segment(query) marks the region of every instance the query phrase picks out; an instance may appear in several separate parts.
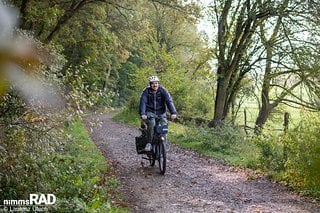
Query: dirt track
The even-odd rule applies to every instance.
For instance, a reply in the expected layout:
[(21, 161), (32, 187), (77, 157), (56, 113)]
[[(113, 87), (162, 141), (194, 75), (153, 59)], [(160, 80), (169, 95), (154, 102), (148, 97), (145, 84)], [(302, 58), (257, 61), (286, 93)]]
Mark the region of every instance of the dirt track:
[[(168, 213), (179, 212), (183, 213), (188, 212), (300, 212), (320, 212), (320, 206), (310, 200), (300, 197), (281, 186), (271, 182), (262, 177), (252, 179), (252, 173), (248, 171), (227, 166), (218, 161), (202, 157), (191, 151), (182, 149), (174, 145), (170, 145), (167, 155), (167, 170), (165, 175), (160, 175), (157, 164), (154, 168), (148, 166), (148, 162), (142, 159), (141, 155), (137, 155), (135, 150), (134, 137), (140, 134), (138, 129), (112, 121), (110, 113), (87, 116), (86, 122), (87, 126), (93, 140), (97, 146), (107, 158), (113, 162), (123, 185), (121, 189), (132, 212), (164, 212)], [(96, 121), (100, 121), (102, 126), (89, 124), (91, 122), (96, 123)]]

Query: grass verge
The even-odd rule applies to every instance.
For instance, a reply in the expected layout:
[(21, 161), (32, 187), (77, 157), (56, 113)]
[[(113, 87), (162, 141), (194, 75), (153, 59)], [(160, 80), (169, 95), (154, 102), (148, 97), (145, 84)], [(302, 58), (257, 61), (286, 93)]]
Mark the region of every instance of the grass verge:
[(90, 138), (81, 120), (77, 120), (68, 127), (67, 130), (69, 140), (63, 151), (57, 152), (51, 160), (47, 159), (48, 163), (44, 167), (44, 178), (48, 181), (49, 191), (57, 196), (56, 211), (63, 211), (67, 210), (73, 212), (129, 212), (127, 208), (116, 207), (112, 205), (113, 199), (117, 193), (119, 182), (112, 175), (112, 170), (101, 153), (90, 139)]

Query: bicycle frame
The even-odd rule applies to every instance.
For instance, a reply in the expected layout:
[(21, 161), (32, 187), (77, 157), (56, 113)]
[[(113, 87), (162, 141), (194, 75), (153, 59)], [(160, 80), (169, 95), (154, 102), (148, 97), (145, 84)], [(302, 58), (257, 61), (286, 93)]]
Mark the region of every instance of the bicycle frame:
[(166, 150), (165, 145), (167, 137), (166, 138), (168, 131), (168, 125), (161, 125), (160, 122), (161, 116), (159, 116), (155, 118), (156, 123), (154, 131), (154, 133), (152, 141), (152, 149), (150, 153), (146, 153), (147, 157), (142, 157), (145, 159), (149, 160), (151, 166), (154, 166), (156, 159), (159, 163), (160, 174), (164, 174), (166, 169)]

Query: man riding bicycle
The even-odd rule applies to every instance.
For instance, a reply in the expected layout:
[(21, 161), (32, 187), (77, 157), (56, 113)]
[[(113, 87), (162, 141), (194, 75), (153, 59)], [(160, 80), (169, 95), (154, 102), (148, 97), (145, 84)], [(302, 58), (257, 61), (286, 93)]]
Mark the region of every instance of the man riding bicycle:
[(144, 89), (141, 95), (140, 100), (139, 113), (141, 118), (147, 125), (148, 138), (148, 142), (145, 148), (145, 151), (150, 151), (152, 147), (151, 143), (154, 133), (154, 128), (156, 124), (154, 119), (159, 116), (161, 117), (160, 121), (161, 125), (167, 125), (166, 112), (168, 108), (171, 114), (170, 118), (173, 120), (177, 117), (177, 112), (170, 94), (164, 87), (160, 86), (159, 82), (159, 78), (156, 76), (150, 76), (149, 79), (149, 86)]

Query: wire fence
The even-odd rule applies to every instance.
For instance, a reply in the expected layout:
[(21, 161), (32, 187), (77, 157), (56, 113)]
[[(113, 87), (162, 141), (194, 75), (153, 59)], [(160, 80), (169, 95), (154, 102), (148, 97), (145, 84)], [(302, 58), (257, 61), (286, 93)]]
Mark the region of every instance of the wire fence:
[[(240, 112), (243, 112), (243, 119), (242, 123), (240, 119), (240, 122), (238, 117), (239, 125), (239, 126), (243, 127), (243, 128), (247, 135), (248, 133), (249, 135), (249, 131), (254, 131), (256, 128), (255, 123), (256, 122), (251, 119), (248, 119), (248, 112), (245, 108), (244, 110)], [(282, 125), (282, 128), (279, 128), (279, 124), (278, 123), (277, 127), (268, 127), (269, 132), (270, 131), (287, 132), (287, 131), (289, 128), (289, 123), (290, 113), (286, 112), (278, 112), (277, 115), (282, 117), (281, 121)]]

